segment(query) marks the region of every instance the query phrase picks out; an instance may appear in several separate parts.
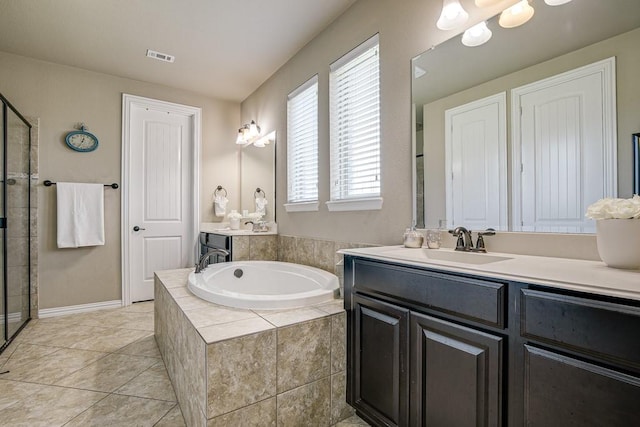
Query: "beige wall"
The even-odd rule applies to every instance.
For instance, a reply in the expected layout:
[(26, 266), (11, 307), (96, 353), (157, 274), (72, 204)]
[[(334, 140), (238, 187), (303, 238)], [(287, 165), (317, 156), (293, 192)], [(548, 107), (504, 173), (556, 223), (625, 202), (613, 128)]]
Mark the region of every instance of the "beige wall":
[[(447, 109), (505, 91), (608, 58), (616, 56), (616, 84), (618, 152), (618, 197), (631, 197), (633, 192), (633, 160), (631, 154), (631, 134), (640, 131), (640, 87), (637, 75), (640, 68), (640, 56), (637, 52), (640, 45), (640, 29), (637, 29), (520, 71), (433, 102), (424, 106), (424, 142), (426, 181), (425, 198), (438, 202), (427, 204), (426, 217), (432, 221), (428, 226), (434, 226), (436, 218), (445, 218), (445, 131), (443, 118)], [(507, 93), (507, 112), (511, 111), (509, 93)]]
[[(412, 217), (412, 198), (411, 183), (412, 175), (410, 105), (410, 59), (425, 50), (453, 36), (452, 32), (439, 31), (434, 27), (442, 6), (441, 0), (360, 0), (335, 21), (288, 62), (264, 84), (242, 103), (242, 122), (254, 119), (267, 131), (276, 130), (278, 134), (277, 153), (277, 219), (280, 232), (287, 235), (313, 237), (345, 242), (352, 241), (383, 244), (400, 244), (403, 230), (409, 225)], [(328, 212), (324, 204), (329, 198), (329, 135), (328, 76), (330, 64), (376, 33), (380, 34), (381, 101), (381, 163), (383, 207), (381, 211), (339, 212)], [(286, 95), (315, 74), (319, 74), (319, 188), (320, 212), (287, 213), (282, 206), (286, 199)], [(472, 14), (471, 22), (476, 22), (493, 15), (516, 0), (506, 0), (492, 8), (474, 14), (473, 0), (464, 0), (463, 5)]]
[[(40, 118), (40, 183), (46, 179), (56, 181), (121, 183), (121, 135), (122, 93), (143, 96), (202, 108), (201, 199), (201, 221), (213, 221), (211, 205), (213, 191), (218, 184), (223, 185), (229, 192), (232, 204), (239, 204), (239, 191), (238, 154), (234, 141), (240, 117), (239, 103), (221, 101), (197, 94), (162, 86), (29, 59), (0, 52), (0, 90), (22, 114)], [(106, 245), (99, 247), (60, 250), (56, 246), (55, 189), (45, 187), (40, 184), (38, 188), (39, 286), (40, 309), (121, 299), (121, 249), (120, 229), (121, 215), (120, 190), (106, 189), (105, 194), (105, 221)], [(84, 122), (100, 141), (99, 149), (91, 153), (76, 153), (65, 146), (64, 137), (79, 122)]]

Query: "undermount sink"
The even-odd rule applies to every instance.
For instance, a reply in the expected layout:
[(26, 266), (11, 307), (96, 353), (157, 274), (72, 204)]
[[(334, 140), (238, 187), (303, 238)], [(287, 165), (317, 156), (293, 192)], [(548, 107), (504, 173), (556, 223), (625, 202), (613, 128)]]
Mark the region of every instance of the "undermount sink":
[(268, 232), (270, 230), (260, 231), (254, 231), (251, 229), (239, 229), (235, 230), (227, 229), (220, 229), (216, 231), (216, 232), (229, 235), (254, 235), (264, 234)]
[(480, 265), (508, 260), (513, 258), (482, 253), (446, 251), (428, 250), (425, 250), (427, 258), (437, 260), (463, 263), (470, 264), (476, 264)]
[(422, 248), (417, 249), (400, 247), (388, 250), (383, 253), (387, 256), (403, 259), (421, 261), (425, 262), (431, 260), (436, 261), (455, 262), (453, 263), (480, 265), (504, 261), (513, 259), (509, 257), (494, 255), (483, 253), (466, 252), (446, 250), (438, 250)]

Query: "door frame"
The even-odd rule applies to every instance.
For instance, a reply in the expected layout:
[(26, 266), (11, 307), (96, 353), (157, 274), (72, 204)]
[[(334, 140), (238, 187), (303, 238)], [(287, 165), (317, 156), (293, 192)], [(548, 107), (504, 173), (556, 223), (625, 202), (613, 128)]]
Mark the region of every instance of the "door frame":
[(131, 270), (129, 261), (130, 251), (130, 231), (131, 224), (129, 216), (129, 182), (131, 173), (130, 154), (131, 145), (130, 136), (130, 124), (133, 107), (139, 107), (169, 112), (192, 117), (193, 155), (192, 185), (193, 191), (193, 205), (192, 238), (194, 255), (197, 255), (197, 243), (200, 220), (200, 179), (201, 131), (202, 112), (201, 108), (127, 94), (123, 92), (122, 109), (122, 153), (121, 230), (122, 293), (122, 306), (132, 305), (130, 292), (131, 288)]

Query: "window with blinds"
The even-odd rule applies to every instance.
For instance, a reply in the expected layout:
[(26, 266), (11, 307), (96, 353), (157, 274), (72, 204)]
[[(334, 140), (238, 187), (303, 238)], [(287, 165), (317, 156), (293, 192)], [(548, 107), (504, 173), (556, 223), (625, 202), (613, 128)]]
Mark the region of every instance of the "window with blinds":
[(287, 169), (288, 191), (288, 204), (284, 205), (287, 211), (312, 210), (317, 210), (318, 192), (318, 76), (316, 75), (287, 96)]
[[(342, 210), (379, 209), (381, 205), (380, 192), (380, 96), (379, 73), (379, 43), (376, 35), (334, 63), (330, 67), (330, 136), (331, 202), (326, 203), (330, 210)], [(363, 199), (369, 199), (375, 203), (363, 203)]]

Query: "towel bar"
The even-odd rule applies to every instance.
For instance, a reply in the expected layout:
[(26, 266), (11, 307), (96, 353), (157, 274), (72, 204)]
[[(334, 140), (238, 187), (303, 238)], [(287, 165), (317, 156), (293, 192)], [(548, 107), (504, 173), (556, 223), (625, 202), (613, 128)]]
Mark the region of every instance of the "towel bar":
[(219, 192), (224, 192), (224, 197), (228, 196), (227, 195), (227, 190), (223, 187), (220, 185), (218, 185), (214, 192), (214, 196), (217, 196)]
[[(46, 186), (48, 187), (50, 186), (58, 184), (49, 180), (45, 180), (43, 183), (45, 187)], [(120, 188), (118, 187), (120, 186), (116, 183), (111, 183), (113, 184), (104, 184), (105, 187), (110, 187), (114, 189)]]

